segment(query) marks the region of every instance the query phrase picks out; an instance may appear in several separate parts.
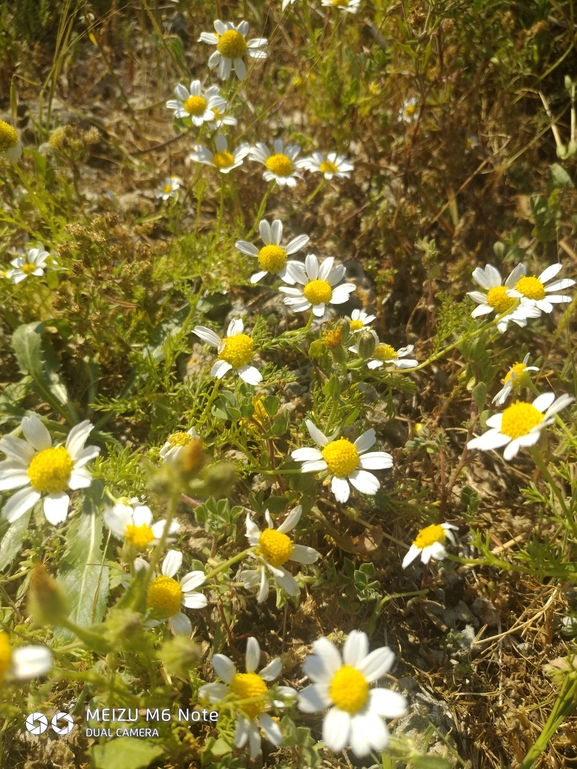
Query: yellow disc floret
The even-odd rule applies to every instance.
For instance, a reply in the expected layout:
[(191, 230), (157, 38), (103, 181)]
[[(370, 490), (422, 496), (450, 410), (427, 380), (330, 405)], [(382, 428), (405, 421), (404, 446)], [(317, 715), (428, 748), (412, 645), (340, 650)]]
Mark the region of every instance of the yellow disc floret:
[(489, 289), (487, 296), (487, 303), (499, 314), (503, 313), (514, 305), (516, 300), (514, 298), (507, 296), (506, 292), (507, 290), (505, 286), (497, 286)]
[(184, 103), (184, 108), (190, 115), (199, 116), (203, 115), (206, 110), (207, 106), (207, 102), (205, 98), (199, 95), (188, 97)]
[(253, 340), (247, 335), (243, 333), (224, 339), (224, 348), (219, 354), (219, 359), (224, 360), (236, 369), (241, 367), (247, 365), (252, 358), (253, 354)]
[(332, 679), (329, 692), (331, 699), (337, 708), (351, 714), (355, 714), (364, 708), (369, 696), (369, 684), (361, 672), (349, 665), (344, 664), (337, 672)]
[(320, 169), (322, 173), (327, 174), (334, 174), (338, 173), (338, 167), (333, 163), (327, 160), (320, 163)]
[(218, 152), (213, 155), (212, 162), (215, 167), (219, 169), (228, 168), (234, 164), (234, 156), (230, 152), (226, 151), (221, 151), (223, 152)]
[(220, 36), (217, 45), (218, 52), (224, 57), (230, 59), (242, 58), (247, 52), (247, 44), (245, 39), (241, 33), (235, 30), (228, 30)]
[(364, 325), (364, 324), (362, 320), (351, 320), (349, 327), (351, 331), (355, 331), (363, 329)]
[(165, 576), (158, 576), (150, 583), (147, 593), (147, 606), (159, 616), (165, 618), (173, 616), (179, 612), (182, 599), (182, 589), (179, 583), (175, 579)]
[(385, 344), (380, 344), (376, 346), (373, 354), (376, 359), (380, 361), (385, 362), (393, 360), (398, 358), (398, 355), (396, 351), (391, 345)]
[(285, 266), (287, 258), (287, 253), (285, 249), (277, 245), (267, 245), (259, 251), (258, 258), (260, 267), (270, 273), (278, 273)]
[(528, 382), (530, 378), (528, 373), (526, 363), (518, 362), (513, 365), (502, 381), (504, 384), (511, 380), (514, 386), (521, 387)]
[(12, 653), (8, 636), (5, 632), (0, 632), (0, 684), (11, 666), (11, 659)]
[(127, 542), (135, 547), (139, 550), (145, 549), (155, 538), (154, 534), (151, 528), (145, 524), (138, 526), (131, 524), (127, 524), (125, 531), (125, 538)]
[(515, 439), (530, 433), (532, 429), (541, 423), (545, 416), (531, 404), (518, 401), (506, 409), (502, 414), (501, 433)]
[(261, 533), (259, 540), (259, 548), (262, 555), (268, 563), (277, 568), (283, 565), (290, 557), (294, 549), (294, 545), (291, 539), (285, 534), (274, 529), (268, 528)]
[(342, 342), (343, 332), (343, 326), (339, 326), (333, 329), (329, 329), (324, 332), (322, 336), (322, 341), (325, 346), (330, 349), (334, 349), (338, 347)]
[(32, 273), (37, 269), (37, 265), (33, 263), (26, 263), (20, 268), (22, 272), (26, 274), (27, 275)]
[[(230, 685), (230, 691), (243, 700), (255, 697), (264, 697), (268, 692), (268, 688), (264, 680), (257, 673), (236, 673)], [(259, 702), (245, 703), (239, 706), (240, 710), (251, 719), (256, 718), (265, 709), (266, 701), (263, 700)]]
[(290, 176), (293, 171), (293, 164), (289, 157), (284, 154), (280, 153), (272, 155), (267, 159), (265, 164), (267, 169), (277, 176), (286, 177)]
[(31, 461), (27, 473), (32, 487), (40, 492), (50, 494), (62, 492), (67, 488), (73, 467), (73, 461), (64, 445), (54, 448), (47, 448), (36, 454)]
[(331, 442), (322, 449), (322, 455), (330, 471), (334, 476), (342, 478), (346, 477), (352, 473), (358, 466), (359, 462), (359, 454), (354, 444), (350, 441), (344, 438), (339, 439)]
[(439, 543), (443, 544), (446, 538), (446, 533), (444, 528), (439, 524), (433, 524), (419, 531), (416, 538), (413, 543), (417, 547), (422, 550), (436, 543)]
[(314, 306), (328, 303), (332, 297), (332, 289), (328, 282), (323, 280), (315, 279), (306, 284), (303, 290), (303, 293), (307, 300)]
[(18, 144), (19, 139), (17, 131), (9, 124), (1, 119), (0, 122), (0, 152), (4, 152), (14, 147)]
[(179, 431), (174, 433), (169, 436), (168, 441), (171, 447), (180, 447), (188, 445), (192, 441), (192, 436), (187, 432)]
[(524, 276), (515, 285), (516, 290), (528, 299), (537, 300), (542, 300), (545, 296), (545, 288), (542, 282), (537, 277), (528, 277)]

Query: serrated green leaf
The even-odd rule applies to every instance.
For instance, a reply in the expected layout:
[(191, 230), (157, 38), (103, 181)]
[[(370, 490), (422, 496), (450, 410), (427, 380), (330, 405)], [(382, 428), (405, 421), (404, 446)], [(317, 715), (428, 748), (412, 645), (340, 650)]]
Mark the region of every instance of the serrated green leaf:
[(12, 341), (15, 354), (22, 372), (31, 376), (37, 393), (72, 425), (79, 422), (79, 418), (68, 397), (67, 389), (57, 371), (59, 364), (51, 344), (43, 336), (44, 322), (20, 325), (14, 332)]
[(162, 746), (149, 741), (127, 737), (121, 737), (101, 745), (95, 745), (88, 751), (94, 762), (96, 769), (144, 769), (164, 753)]
[[(85, 493), (81, 512), (72, 519), (67, 534), (67, 549), (60, 569), (59, 580), (70, 603), (70, 619), (79, 626), (88, 626), (101, 621), (105, 611), (109, 582), (108, 567), (102, 563), (102, 551), (101, 547), (103, 530), (102, 519), (99, 510), (103, 505), (103, 483), (96, 481)], [(60, 641), (66, 642), (73, 637), (68, 631), (59, 628), (55, 633)]]
[(32, 510), (29, 510), (10, 526), (3, 518), (0, 524), (0, 530), (3, 534), (0, 544), (0, 572), (7, 568), (18, 554), (21, 549), (29, 527), (29, 522)]

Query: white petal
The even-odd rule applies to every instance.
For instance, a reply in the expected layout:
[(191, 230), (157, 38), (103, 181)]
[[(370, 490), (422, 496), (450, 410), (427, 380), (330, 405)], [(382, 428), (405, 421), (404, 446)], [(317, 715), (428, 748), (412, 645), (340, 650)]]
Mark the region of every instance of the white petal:
[(180, 568), (182, 564), (183, 558), (182, 552), (174, 550), (170, 550), (166, 555), (162, 564), (161, 571), (163, 576), (169, 577), (173, 578)]
[(246, 744), (249, 734), (249, 722), (246, 718), (239, 714), (237, 720), (234, 738), (234, 743), (237, 748), (242, 748)]
[(84, 468), (80, 468), (78, 469), (74, 468), (68, 482), (68, 488), (71, 490), (77, 490), (83, 488), (88, 488), (92, 482), (92, 476), (89, 471)]
[(310, 240), (309, 236), (303, 234), (296, 237), (289, 242), (286, 248), (287, 255), (291, 255), (302, 249)]
[(282, 671), (282, 663), (280, 658), (275, 658), (267, 665), (261, 670), (259, 674), (262, 679), (266, 681), (272, 681), (276, 679)]
[(315, 683), (330, 683), (333, 677), (342, 665), (341, 655), (335, 646), (326, 637), (321, 637), (312, 644), (314, 654), (307, 657), (303, 665), (303, 669), (307, 676)]
[(555, 399), (554, 393), (550, 392), (548, 393), (544, 393), (538, 396), (533, 402), (532, 406), (542, 413), (546, 411), (551, 405)]
[(12, 490), (29, 484), (30, 480), (26, 468), (20, 463), (9, 460), (0, 463), (0, 491)]
[(254, 673), (259, 665), (261, 652), (259, 644), (256, 638), (252, 636), (250, 636), (247, 641), (246, 656), (245, 654), (246, 664), (246, 673)]
[(259, 729), (253, 724), (249, 722), (249, 735), (250, 755), (253, 760), (257, 757), (260, 751), (261, 747), (261, 738)]
[(349, 743), (351, 727), (351, 718), (348, 713), (333, 706), (324, 719), (322, 732), (323, 740), (329, 749), (335, 752), (339, 752)]
[(267, 739), (273, 744), (279, 746), (282, 741), (282, 733), (279, 726), (268, 713), (263, 713), (258, 716), (258, 721)]
[(52, 446), (52, 440), (46, 427), (37, 416), (31, 415), (23, 419), (21, 424), (24, 435), (30, 444), (38, 451), (44, 450)]
[(372, 750), (380, 752), (385, 748), (389, 740), (389, 733), (383, 721), (376, 713), (370, 711), (365, 713), (361, 713), (352, 717), (351, 734), (351, 747), (356, 756), (360, 757), (368, 754)]
[(237, 373), (239, 374), (240, 378), (248, 384), (254, 386), (258, 385), (262, 380), (262, 376), (260, 372), (253, 366), (246, 365), (237, 369)]
[(236, 58), (234, 61), (234, 66), (235, 72), (239, 80), (244, 80), (246, 77), (246, 66), (244, 62), (241, 58)]
[(358, 452), (361, 453), (365, 452), (375, 443), (376, 439), (376, 434), (373, 428), (371, 428), (365, 432), (356, 440), (354, 444)]
[(211, 376), (213, 376), (217, 379), (221, 379), (228, 371), (232, 370), (232, 365), (224, 360), (217, 360), (214, 364), (211, 370)]
[(306, 448), (296, 449), (291, 453), (291, 457), (297, 461), (317, 461), (322, 460), (322, 452), (318, 449), (310, 447), (304, 447)]
[(562, 269), (562, 265), (560, 263), (556, 263), (549, 266), (540, 274), (538, 279), (543, 283), (547, 282), (557, 275), (560, 270)]
[(317, 428), (311, 420), (306, 420), (306, 425), (309, 433), (314, 441), (319, 445), (323, 447), (327, 445), (329, 442), (328, 438)]
[(368, 654), (369, 646), (367, 633), (354, 630), (348, 635), (343, 648), (343, 659), (344, 663), (356, 668)]
[(153, 520), (153, 516), (150, 507), (143, 505), (138, 504), (134, 506), (132, 513), (133, 517), (133, 521), (135, 526), (151, 526)]
[(323, 710), (331, 705), (331, 699), (329, 693), (329, 684), (312, 684), (300, 691), (298, 695), (298, 706), (301, 711), (308, 713), (314, 713)]
[(221, 340), (214, 331), (202, 326), (198, 326), (192, 331), (209, 345), (218, 347), (221, 343)]
[(359, 664), (357, 668), (364, 676), (369, 683), (370, 683), (380, 678), (390, 670), (393, 664), (395, 654), (387, 647), (381, 647), (372, 652)]
[(328, 468), (326, 461), (322, 458), (321, 460), (309, 461), (304, 462), (301, 469), (302, 473), (320, 472)]
[(414, 544), (412, 544), (409, 550), (405, 556), (402, 562), (402, 568), (404, 569), (408, 567), (421, 553), (421, 549)]
[(299, 595), (300, 589), (294, 578), (284, 567), (281, 567), (276, 571), (281, 573), (274, 574), (275, 579), (279, 586), (291, 596)]
[(32, 487), (28, 486), (13, 494), (5, 505), (3, 511), (4, 518), (10, 523), (12, 523), (26, 513), (41, 497), (41, 493), (35, 490)]
[(320, 556), (320, 553), (315, 550), (311, 547), (300, 545), (294, 545), (290, 558), (291, 561), (304, 564), (310, 564), (316, 562)]
[(170, 622), (173, 632), (178, 635), (183, 635), (189, 637), (192, 633), (192, 624), (188, 616), (181, 612), (179, 612), (170, 618)]
[(255, 257), (257, 257), (260, 251), (252, 244), (246, 241), (239, 240), (235, 242), (235, 247), (240, 251), (245, 254)]
[(510, 442), (503, 452), (503, 456), (506, 461), (509, 461), (516, 456), (521, 446), (520, 442), (516, 439)]
[[(204, 594), (196, 592), (191, 592), (184, 595), (182, 601), (183, 605), (187, 608), (197, 610), (201, 609), (206, 607), (208, 602), (207, 598)], [(174, 624), (174, 617), (173, 622)]]
[(26, 441), (11, 435), (7, 435), (0, 439), (0, 450), (4, 452), (6, 456), (27, 468), (36, 452), (31, 444)]
[(82, 452), (85, 443), (90, 433), (93, 429), (93, 425), (87, 420), (85, 420), (73, 427), (68, 436), (66, 442), (66, 448), (73, 460), (77, 460)]
[(180, 586), (183, 592), (186, 593), (194, 590), (202, 585), (205, 581), (205, 573), (199, 570), (190, 572), (184, 575), (180, 581)]
[(349, 475), (349, 480), (356, 489), (362, 493), (369, 495), (374, 495), (380, 487), (380, 482), (373, 474), (363, 470), (357, 470)]
[(226, 656), (222, 654), (215, 654), (212, 658), (211, 663), (218, 677), (220, 677), (226, 684), (231, 684), (237, 671), (233, 662)]
[(470, 449), (491, 450), (502, 447), (510, 441), (510, 437), (503, 434), (498, 430), (492, 429), (486, 433), (469, 441), (466, 447)]
[(199, 690), (199, 699), (209, 698), (212, 702), (217, 702), (225, 698), (230, 692), (229, 687), (221, 683), (210, 683), (202, 686)]
[(70, 500), (69, 496), (64, 492), (57, 493), (46, 496), (43, 506), (45, 516), (49, 523), (55, 526), (65, 521), (67, 517)]
[(11, 663), (11, 673), (16, 680), (24, 680), (43, 675), (52, 667), (52, 656), (50, 651), (47, 647), (38, 645), (25, 646), (19, 647), (12, 650)]
[(348, 482), (346, 478), (338, 478), (337, 476), (333, 476), (331, 483), (331, 489), (335, 497), (338, 502), (345, 503), (349, 499), (350, 493), (350, 487)]
[(319, 266), (317, 258), (314, 254), (308, 254), (305, 259), (305, 269), (308, 276), (310, 280), (318, 279), (319, 271)]
[(393, 466), (393, 460), (392, 456), (385, 452), (370, 452), (362, 455), (359, 458), (359, 463), (361, 468), (367, 470), (376, 470), (389, 468)]

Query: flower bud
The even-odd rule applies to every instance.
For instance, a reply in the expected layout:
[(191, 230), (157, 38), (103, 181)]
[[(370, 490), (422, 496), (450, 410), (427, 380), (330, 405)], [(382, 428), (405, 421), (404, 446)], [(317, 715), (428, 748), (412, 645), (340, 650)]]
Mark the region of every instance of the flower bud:
[(187, 679), (191, 669), (198, 668), (202, 660), (202, 656), (200, 646), (190, 639), (183, 635), (177, 635), (172, 639), (164, 642), (157, 654), (158, 659), (161, 661), (167, 673), (171, 676)]
[(28, 611), (36, 623), (40, 625), (50, 624), (57, 625), (64, 618), (68, 617), (68, 611), (66, 599), (57, 583), (42, 564), (36, 563), (31, 576), (28, 597)]
[(357, 340), (357, 345), (359, 356), (364, 359), (370, 358), (373, 355), (376, 345), (375, 333), (368, 329), (363, 329), (358, 333)]

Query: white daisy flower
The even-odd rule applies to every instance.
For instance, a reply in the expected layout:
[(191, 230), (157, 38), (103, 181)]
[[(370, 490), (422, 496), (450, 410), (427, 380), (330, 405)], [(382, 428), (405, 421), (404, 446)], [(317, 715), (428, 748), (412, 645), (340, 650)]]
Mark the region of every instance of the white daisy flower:
[(325, 157), (319, 152), (314, 152), (310, 157), (304, 158), (300, 161), (300, 166), (312, 172), (323, 173), (325, 180), (330, 180), (335, 176), (338, 178), (350, 178), (350, 174), (354, 169), (354, 165), (343, 155), (339, 155), (335, 152), (331, 152)]
[(403, 560), (402, 567), (406, 568), (420, 555), (423, 564), (428, 564), (431, 559), (438, 560), (442, 560), (446, 555), (445, 542), (447, 537), (453, 545), (456, 545), (456, 540), (451, 530), (458, 530), (457, 526), (447, 523), (441, 524), (434, 524), (420, 530)]
[(163, 461), (168, 462), (174, 462), (185, 446), (188, 446), (194, 439), (198, 439), (198, 435), (193, 426), (187, 431), (178, 431), (171, 434), (160, 450), (160, 456)]
[(356, 290), (356, 285), (350, 281), (337, 286), (345, 276), (346, 270), (343, 265), (334, 266), (334, 257), (328, 257), (320, 264), (315, 254), (308, 254), (304, 265), (295, 261), (287, 263), (287, 271), (291, 279), (301, 286), (293, 287), (279, 287), (280, 292), (287, 294), (283, 302), (297, 312), (305, 311), (311, 308), (314, 315), (320, 318), (325, 314), (325, 308), (327, 304), (342, 304), (348, 301), (350, 294)]
[(487, 293), (476, 291), (466, 293), (478, 306), (472, 312), (472, 317), (477, 318), (494, 312), (497, 316), (509, 310), (513, 311), (501, 319), (497, 325), (498, 330), (503, 333), (507, 330), (508, 324), (512, 321), (521, 326), (526, 326), (528, 318), (535, 318), (540, 316), (540, 309), (522, 305), (515, 308), (515, 299), (509, 296), (509, 289), (513, 288), (526, 271), (524, 265), (520, 264), (515, 267), (503, 285), (500, 273), (495, 267), (488, 265), (484, 268), (476, 268), (473, 272), (472, 276), (476, 283), (482, 287)]
[(535, 308), (545, 313), (550, 313), (553, 309), (553, 304), (571, 302), (571, 298), (560, 294), (550, 293), (564, 290), (574, 285), (575, 281), (571, 279), (564, 279), (549, 283), (558, 273), (562, 268), (562, 264), (553, 264), (546, 268), (538, 277), (526, 276), (524, 272), (522, 277), (515, 281), (514, 286), (507, 291), (507, 296), (512, 298), (521, 300), (521, 306)]
[(22, 154), (22, 146), (19, 139), (17, 131), (11, 125), (0, 119), (0, 156), (4, 155), (9, 158), (12, 162), (17, 162), (20, 158)]
[(354, 309), (351, 314), (351, 317), (349, 321), (349, 328), (352, 333), (354, 333), (368, 327), (376, 318), (376, 316), (367, 314), (364, 310)]
[(46, 647), (41, 645), (31, 645), (12, 648), (10, 644), (8, 634), (0, 630), (0, 686), (5, 679), (19, 681), (26, 680), (43, 675), (51, 669), (53, 663), (51, 651)]
[[(372, 354), (374, 358), (368, 360), (367, 365), (369, 369), (373, 370), (385, 366), (387, 367), (392, 366), (400, 369), (411, 368), (418, 365), (418, 360), (407, 358), (413, 350), (415, 346), (411, 345), (396, 350), (390, 345), (379, 342), (378, 336), (374, 330), (370, 329), (376, 343), (375, 348)], [(347, 348), (354, 353), (359, 354), (358, 344)]]
[(478, 138), (476, 134), (472, 134), (467, 136), (466, 141), (466, 146), (465, 153), (468, 153), (479, 146), (479, 142)]
[(307, 565), (313, 563), (320, 557), (320, 553), (310, 547), (295, 544), (287, 533), (294, 529), (302, 515), (302, 506), (296, 506), (276, 530), (268, 509), (265, 514), (268, 527), (261, 532), (249, 514), (246, 519), (247, 537), (251, 546), (256, 548), (255, 556), (259, 567), (255, 570), (246, 570), (241, 572), (240, 576), (246, 589), (259, 588), (257, 600), (260, 604), (265, 601), (269, 593), (267, 570), (271, 573), (277, 584), (292, 596), (298, 595), (300, 589), (294, 577), (283, 567), (288, 560)]
[[(251, 759), (256, 758), (261, 748), (261, 730), (269, 742), (276, 746), (281, 745), (282, 735), (279, 725), (266, 711), (272, 702), (275, 707), (282, 708), (285, 703), (281, 700), (271, 700), (267, 683), (277, 678), (283, 670), (280, 658), (275, 658), (258, 673), (256, 671), (260, 661), (260, 647), (255, 637), (249, 637), (247, 642), (246, 657), (246, 673), (238, 673), (235, 664), (224, 654), (214, 654), (211, 661), (216, 674), (226, 683), (212, 683), (202, 686), (199, 691), (199, 698), (207, 697), (213, 704), (233, 695), (239, 702), (234, 743), (237, 748), (242, 748), (249, 741)], [(289, 686), (275, 686), (274, 693), (285, 698), (296, 697), (297, 692)], [(258, 697), (263, 699), (250, 702), (242, 701)]]
[[(201, 571), (192, 571), (184, 575), (179, 583), (174, 577), (182, 566), (183, 554), (179, 551), (169, 550), (166, 555), (161, 566), (161, 575), (157, 577), (154, 571), (147, 589), (147, 606), (153, 618), (147, 623), (150, 627), (154, 627), (166, 621), (172, 632), (176, 634), (190, 636), (192, 632), (192, 625), (188, 616), (179, 610), (181, 606), (191, 609), (203, 609), (207, 604), (207, 599), (205, 595), (194, 590), (199, 587), (205, 582), (205, 574)], [(136, 569), (148, 569), (149, 565), (142, 559), (137, 559), (134, 564)]]
[(247, 41), (246, 38), (249, 28), (248, 22), (243, 20), (236, 26), (231, 22), (224, 22), (216, 19), (214, 26), (216, 33), (202, 33), (198, 41), (217, 46), (217, 50), (211, 55), (208, 61), (209, 68), (214, 68), (218, 66), (218, 78), (228, 80), (233, 66), (237, 77), (242, 81), (246, 76), (247, 71), (243, 58), (247, 56), (256, 59), (267, 59), (266, 51), (261, 50), (269, 41), (265, 38), (257, 38)]
[(240, 240), (235, 242), (235, 247), (243, 253), (258, 259), (261, 270), (251, 276), (251, 283), (256, 283), (268, 274), (276, 274), (286, 282), (294, 285), (294, 281), (289, 275), (287, 269), (287, 257), (302, 249), (309, 241), (309, 236), (303, 234), (293, 239), (285, 246), (281, 246), (283, 230), (282, 220), (276, 219), (270, 226), (267, 220), (261, 220), (259, 224), (260, 234), (265, 246), (259, 250), (256, 246), (246, 241)]
[(226, 113), (230, 106), (227, 102), (221, 110), (217, 107), (213, 107), (214, 119), (207, 124), (212, 131), (219, 129), (224, 125), (227, 126), (236, 126), (238, 123), (237, 119), (233, 116)]
[(190, 90), (180, 83), (175, 87), (174, 92), (177, 98), (166, 102), (166, 108), (174, 110), (175, 118), (189, 118), (196, 127), (202, 126), (204, 122), (215, 120), (214, 108), (222, 109), (226, 108), (226, 100), (221, 96), (218, 86), (212, 86), (203, 91), (200, 80), (193, 80), (190, 85)]
[(26, 257), (20, 256), (10, 262), (15, 269), (11, 271), (11, 281), (16, 284), (20, 282), (30, 275), (38, 276), (42, 276), (44, 272), (45, 263), (50, 253), (38, 248), (29, 249)]
[[(123, 539), (129, 544), (141, 551), (158, 544), (163, 534), (166, 523), (164, 519), (154, 523), (152, 511), (148, 506), (141, 504), (138, 498), (127, 499), (122, 498), (111, 508), (106, 508), (103, 513), (104, 521), (113, 534), (119, 539)], [(174, 534), (181, 528), (177, 521), (172, 521), (169, 530), (169, 534)], [(167, 544), (173, 543), (175, 539), (170, 537), (166, 540)]]
[(322, 0), (321, 5), (327, 7), (337, 7), (339, 10), (353, 14), (357, 13), (360, 6), (360, 0)]
[(234, 369), (243, 381), (251, 385), (257, 385), (263, 380), (259, 370), (249, 364), (253, 357), (254, 342), (251, 337), (243, 333), (244, 327), (242, 319), (237, 319), (230, 322), (227, 331), (227, 338), (221, 339), (214, 331), (202, 326), (195, 327), (194, 331), (205, 343), (218, 348), (218, 358), (211, 370), (211, 375), (220, 380), (229, 370)]
[(360, 757), (368, 755), (372, 751), (381, 752), (389, 742), (389, 733), (383, 718), (396, 718), (406, 714), (408, 703), (402, 695), (384, 688), (370, 688), (370, 684), (388, 673), (394, 663), (394, 653), (387, 647), (381, 647), (369, 653), (369, 641), (365, 632), (353, 631), (348, 635), (343, 648), (343, 656), (327, 638), (322, 637), (313, 643), (313, 654), (306, 658), (303, 667), (305, 674), (314, 682), (298, 694), (298, 708), (304, 712), (313, 713), (330, 708), (323, 721), (323, 741), (331, 751), (338, 752), (350, 745), (354, 754)]
[(166, 177), (164, 180), (162, 187), (156, 192), (156, 198), (161, 198), (164, 202), (170, 198), (177, 197), (177, 193), (180, 187), (181, 181), (178, 177), (174, 176)]
[(296, 1), (297, 0), (282, 0), (282, 12), (284, 12), (289, 5), (293, 5)]
[(264, 165), (266, 169), (262, 177), (268, 182), (275, 180), (279, 186), (295, 187), (297, 179), (303, 180), (303, 176), (295, 169), (302, 167), (303, 160), (297, 160), (300, 150), (299, 145), (291, 145), (285, 148), (283, 140), (277, 139), (274, 143), (274, 153), (271, 153), (266, 144), (258, 142), (250, 150), (249, 158)]
[(393, 467), (393, 459), (390, 454), (380, 451), (365, 453), (376, 441), (375, 431), (371, 428), (361, 435), (354, 443), (345, 438), (334, 439), (334, 435), (330, 438), (326, 437), (310, 420), (306, 420), (306, 425), (310, 435), (320, 448), (300, 448), (291, 453), (292, 458), (303, 463), (302, 472), (319, 472), (327, 470), (332, 477), (331, 488), (337, 501), (344, 503), (349, 499), (350, 491), (349, 481), (359, 491), (368, 495), (374, 495), (380, 487), (380, 482), (369, 470), (387, 469)]
[(411, 124), (417, 120), (419, 111), (419, 101), (416, 96), (412, 96), (404, 101), (403, 105), (400, 110), (398, 115), (399, 119), (408, 124)]
[(6, 269), (0, 269), (0, 279), (11, 279), (13, 271), (14, 270)]
[(529, 353), (527, 353), (522, 362), (515, 363), (509, 370), (502, 382), (504, 386), (496, 395), (491, 402), (497, 406), (501, 406), (505, 403), (512, 391), (518, 392), (524, 387), (529, 387), (531, 379), (528, 371), (539, 371), (538, 367), (526, 365), (529, 359)]
[(95, 446), (83, 447), (93, 427), (87, 419), (72, 428), (64, 445), (53, 446), (49, 432), (37, 416), (31, 415), (24, 418), (21, 425), (26, 441), (8, 434), (0, 439), (0, 450), (6, 454), (8, 459), (0, 463), (0, 491), (21, 488), (6, 503), (3, 510), (4, 517), (11, 523), (21, 517), (44, 496), (43, 510), (46, 518), (51, 524), (56, 525), (66, 520), (70, 499), (65, 490), (76, 490), (90, 486), (92, 478), (85, 465), (100, 453), (100, 448)]
[(509, 407), (501, 414), (496, 414), (487, 419), (486, 425), (491, 429), (482, 435), (469, 441), (466, 448), (473, 449), (490, 450), (505, 446), (504, 459), (508, 461), (515, 457), (521, 447), (528, 447), (536, 444), (543, 429), (554, 422), (553, 416), (568, 406), (575, 399), (564, 393), (556, 399), (554, 393), (545, 393), (538, 396), (532, 403), (518, 401)]
[(226, 138), (221, 134), (217, 134), (215, 139), (216, 153), (212, 153), (209, 149), (199, 145), (195, 145), (194, 149), (195, 151), (188, 156), (193, 161), (209, 165), (216, 168), (222, 173), (228, 173), (232, 170), (242, 165), (244, 158), (249, 154), (250, 150), (248, 143), (243, 143), (234, 149), (232, 153), (228, 151), (228, 144)]

